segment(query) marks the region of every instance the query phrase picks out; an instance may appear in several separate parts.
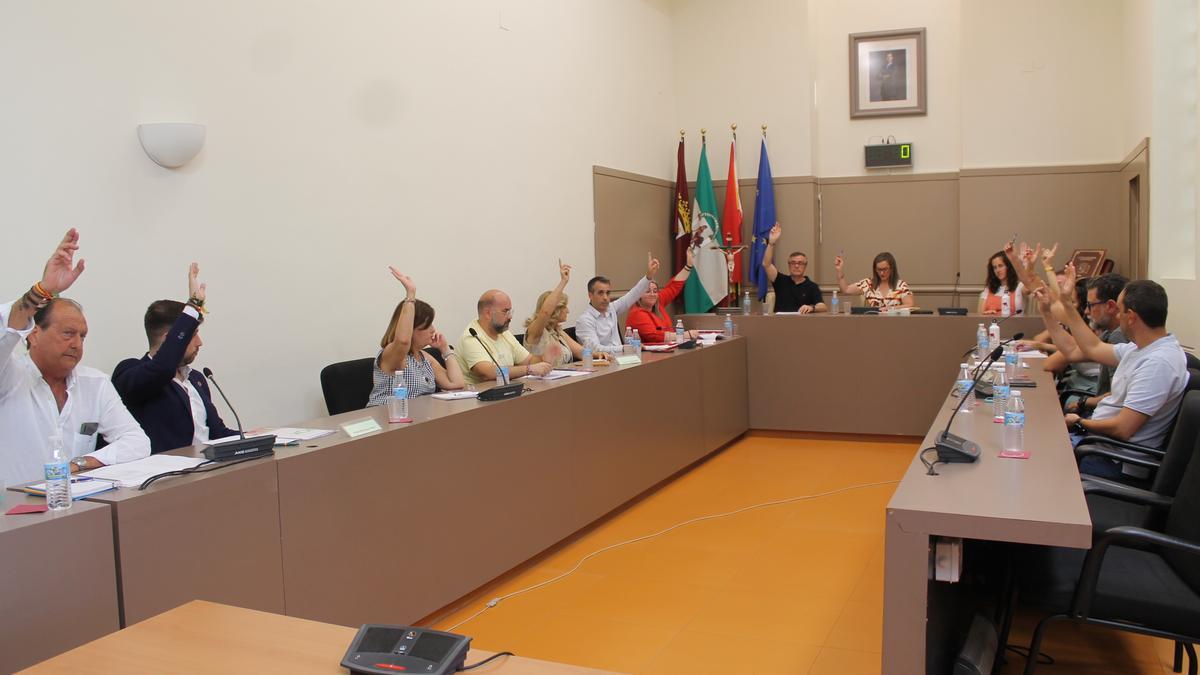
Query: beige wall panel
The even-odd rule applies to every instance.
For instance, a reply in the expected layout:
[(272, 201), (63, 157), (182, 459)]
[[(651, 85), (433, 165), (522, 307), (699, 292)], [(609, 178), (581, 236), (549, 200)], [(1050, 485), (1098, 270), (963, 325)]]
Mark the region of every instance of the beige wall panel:
[(884, 250), (895, 254), (901, 278), (911, 284), (953, 284), (956, 267), (955, 251), (959, 218), (958, 179), (953, 177), (928, 180), (869, 180), (822, 183), (819, 187), (821, 196), (822, 222), (820, 229), (823, 239), (813, 275), (823, 287), (833, 287), (836, 281), (833, 265), (834, 257), (843, 249), (847, 260), (845, 272), (847, 280), (853, 281), (870, 275), (873, 257)]
[(1119, 269), (1127, 269), (1127, 237), (1125, 230), (1126, 215), (1121, 209), (1123, 188), (1115, 171), (1104, 172), (966, 176), (960, 178), (960, 197), (962, 208), (960, 255), (963, 264), (962, 284), (982, 284), (985, 280), (987, 258), (1000, 249), (1013, 234), (1033, 244), (1039, 241), (1045, 244), (1061, 243), (1057, 263), (1064, 263), (1075, 248), (1105, 248)]
[[(1128, 237), (1126, 265), (1117, 267), (1117, 271), (1131, 277), (1146, 278), (1148, 269), (1149, 239), (1149, 148), (1147, 139), (1140, 144), (1123, 165), (1119, 175), (1117, 190), (1119, 202), (1118, 208), (1119, 230)], [(1131, 183), (1137, 181), (1136, 195)]]
[(671, 201), (673, 192), (672, 184), (662, 180), (596, 167), (593, 174), (594, 200), (595, 271), (612, 279), (614, 289), (628, 289), (638, 278), (646, 273), (646, 252), (650, 251), (663, 262), (665, 268), (670, 260), (671, 242), (669, 231)]

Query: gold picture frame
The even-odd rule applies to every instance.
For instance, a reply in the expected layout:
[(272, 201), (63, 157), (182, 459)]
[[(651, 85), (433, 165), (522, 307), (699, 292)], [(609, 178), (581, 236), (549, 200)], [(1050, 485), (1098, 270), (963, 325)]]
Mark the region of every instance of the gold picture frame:
[(860, 118), (909, 115), (923, 115), (927, 113), (926, 70), (926, 29), (918, 28), (849, 34), (849, 72), (850, 118)]
[(1076, 249), (1069, 260), (1069, 264), (1074, 264), (1077, 278), (1084, 278), (1097, 276), (1101, 273), (1106, 257), (1107, 249)]

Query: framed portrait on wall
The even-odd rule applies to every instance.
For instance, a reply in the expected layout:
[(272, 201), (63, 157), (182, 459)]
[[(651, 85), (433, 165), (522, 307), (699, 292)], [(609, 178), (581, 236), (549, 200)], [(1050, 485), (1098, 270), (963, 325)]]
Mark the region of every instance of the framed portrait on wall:
[(910, 29), (849, 34), (849, 48), (850, 118), (857, 118), (927, 114), (926, 80), (925, 28)]
[(1077, 278), (1084, 278), (1098, 276), (1101, 272), (1106, 256), (1106, 249), (1078, 249), (1074, 251), (1069, 263), (1075, 266)]

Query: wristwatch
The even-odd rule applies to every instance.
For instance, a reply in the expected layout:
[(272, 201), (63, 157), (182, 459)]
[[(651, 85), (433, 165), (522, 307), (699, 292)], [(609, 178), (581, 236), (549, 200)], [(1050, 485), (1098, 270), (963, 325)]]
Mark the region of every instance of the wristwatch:
[(73, 458), (70, 462), (81, 472), (87, 469), (87, 460), (86, 456), (81, 456)]

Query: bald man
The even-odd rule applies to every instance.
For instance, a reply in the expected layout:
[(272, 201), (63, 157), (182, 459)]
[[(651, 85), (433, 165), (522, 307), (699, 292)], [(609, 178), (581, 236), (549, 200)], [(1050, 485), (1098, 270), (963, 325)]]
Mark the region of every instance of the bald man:
[(551, 369), (551, 364), (542, 361), (541, 357), (532, 355), (519, 343), (509, 330), (512, 317), (512, 299), (504, 292), (493, 289), (482, 294), (477, 304), (478, 318), (470, 323), (462, 335), (456, 355), (460, 361), (467, 383), (474, 384), (496, 380), (496, 367), (492, 360), (509, 369), (509, 378), (513, 379), (529, 375), (546, 375)]

